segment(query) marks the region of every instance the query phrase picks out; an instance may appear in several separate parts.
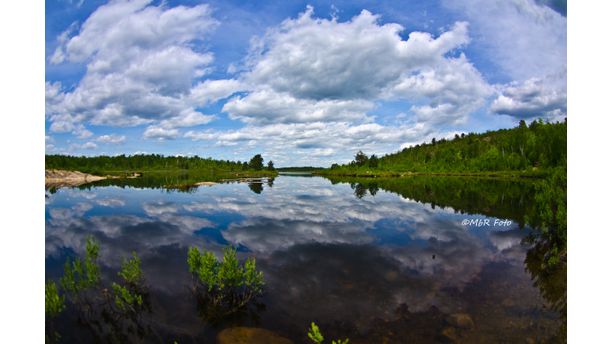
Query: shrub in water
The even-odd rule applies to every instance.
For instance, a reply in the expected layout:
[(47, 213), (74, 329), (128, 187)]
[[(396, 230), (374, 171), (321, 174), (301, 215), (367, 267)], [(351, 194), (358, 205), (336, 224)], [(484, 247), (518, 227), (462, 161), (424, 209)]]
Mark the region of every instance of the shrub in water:
[(97, 259), (99, 254), (99, 245), (92, 237), (88, 237), (86, 244), (86, 254), (85, 259), (75, 258), (72, 262), (69, 258), (64, 265), (64, 275), (60, 280), (60, 285), (64, 290), (73, 294), (77, 294), (98, 284), (100, 280), (100, 269), (97, 263)]
[(188, 252), (188, 259), (189, 271), (193, 274), (196, 285), (195, 289), (206, 310), (206, 317), (216, 317), (232, 313), (245, 306), (252, 300), (260, 295), (263, 291), (264, 282), (263, 273), (256, 269), (256, 262), (254, 258), (249, 258), (241, 265), (238, 259), (235, 247), (226, 247), (223, 252), (223, 258), (220, 262), (212, 252), (206, 251), (201, 252), (197, 247), (191, 247)]
[(64, 301), (64, 297), (59, 295), (57, 287), (54, 281), (50, 281), (45, 284), (45, 315), (52, 318), (58, 315), (65, 308)]
[[(310, 340), (314, 343), (318, 344), (322, 344), (324, 342), (324, 338), (317, 325), (313, 322), (312, 321), (311, 326), (311, 327), (308, 332), (308, 336)], [(332, 340), (332, 344), (348, 344), (349, 342), (349, 338), (342, 340)]]
[(115, 304), (121, 312), (127, 312), (131, 311), (136, 312), (143, 304), (145, 291), (144, 290), (143, 274), (140, 267), (140, 259), (133, 251), (131, 259), (124, 259), (121, 268), (118, 274), (122, 279), (124, 284), (112, 283), (113, 292), (115, 296), (114, 301)]
[(53, 330), (53, 318), (59, 314), (65, 307), (64, 300), (73, 311), (77, 311), (82, 324), (86, 324), (96, 338), (105, 338), (110, 342), (130, 342), (133, 335), (143, 336), (148, 330), (142, 322), (141, 315), (146, 311), (150, 311), (150, 306), (147, 289), (141, 268), (139, 258), (134, 252), (131, 258), (123, 260), (120, 270), (117, 274), (121, 281), (111, 283), (110, 288), (102, 282), (100, 268), (98, 261), (100, 245), (90, 236), (86, 243), (85, 258), (77, 257), (66, 261), (64, 268), (64, 274), (60, 279), (61, 297), (55, 282), (48, 282), (45, 289), (46, 337), (48, 342), (58, 341), (60, 337), (58, 333)]

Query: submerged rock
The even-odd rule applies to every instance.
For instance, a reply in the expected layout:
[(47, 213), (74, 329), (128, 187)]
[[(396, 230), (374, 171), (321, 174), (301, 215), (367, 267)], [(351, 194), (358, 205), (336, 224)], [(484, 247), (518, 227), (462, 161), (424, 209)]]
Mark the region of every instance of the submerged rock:
[(466, 329), (470, 329), (474, 327), (474, 323), (472, 319), (469, 314), (465, 313), (454, 313), (456, 314), (452, 314), (447, 318), (447, 322), (452, 325), (459, 328)]
[(443, 337), (452, 342), (454, 342), (458, 341), (459, 336), (457, 332), (456, 328), (452, 327), (447, 327), (443, 329), (442, 334)]
[(292, 344), (293, 342), (271, 331), (262, 328), (246, 327), (232, 327), (234, 328), (229, 328), (222, 331), (217, 335), (217, 343), (220, 344)]

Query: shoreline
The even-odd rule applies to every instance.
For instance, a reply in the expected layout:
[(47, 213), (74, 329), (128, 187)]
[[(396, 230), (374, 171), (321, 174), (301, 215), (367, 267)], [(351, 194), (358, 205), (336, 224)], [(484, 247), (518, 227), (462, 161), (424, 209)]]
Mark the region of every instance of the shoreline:
[[(182, 173), (189, 173), (185, 170), (173, 171), (110, 171), (102, 172), (106, 175), (95, 175), (75, 170), (49, 169), (45, 169), (45, 188), (75, 187), (99, 181), (113, 179), (124, 180), (142, 178), (144, 174), (149, 174), (149, 177), (154, 176), (176, 176)], [(234, 172), (217, 175), (204, 176), (190, 180), (180, 181), (176, 183), (164, 184), (163, 187), (168, 188), (179, 188), (198, 187), (203, 186), (210, 187), (220, 183), (244, 182), (245, 183), (263, 183), (278, 176), (279, 173), (267, 171), (246, 171), (244, 172)]]
[(495, 178), (506, 178), (513, 179), (517, 178), (522, 179), (542, 179), (547, 177), (552, 172), (547, 170), (545, 171), (499, 171), (477, 172), (397, 172), (381, 171), (380, 173), (366, 172), (352, 172), (338, 173), (321, 173), (320, 171), (312, 172), (312, 175), (327, 177), (345, 177), (368, 178), (400, 178), (418, 176), (441, 177), (472, 177)]

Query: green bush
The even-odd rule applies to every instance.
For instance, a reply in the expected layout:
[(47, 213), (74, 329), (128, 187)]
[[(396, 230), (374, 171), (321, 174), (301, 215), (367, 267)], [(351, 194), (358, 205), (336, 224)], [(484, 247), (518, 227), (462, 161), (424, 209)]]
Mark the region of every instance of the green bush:
[[(252, 300), (262, 294), (265, 283), (263, 273), (256, 268), (256, 262), (254, 258), (249, 258), (242, 264), (238, 261), (236, 249), (232, 247), (225, 248), (223, 252), (223, 258), (220, 262), (213, 253), (205, 250), (201, 252), (197, 247), (191, 247), (188, 252), (187, 263), (196, 283), (196, 291), (203, 291), (199, 294), (201, 301), (204, 301), (207, 311), (221, 315), (232, 313), (246, 305)], [(214, 316), (212, 313), (206, 316)]]

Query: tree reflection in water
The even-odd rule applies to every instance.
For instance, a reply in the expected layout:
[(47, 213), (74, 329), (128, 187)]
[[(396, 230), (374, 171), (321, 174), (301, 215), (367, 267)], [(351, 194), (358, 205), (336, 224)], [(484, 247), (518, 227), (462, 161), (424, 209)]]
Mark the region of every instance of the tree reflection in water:
[(261, 182), (251, 182), (247, 184), (249, 185), (248, 186), (251, 190), (252, 191), (257, 194), (261, 194), (261, 193), (263, 190), (263, 183)]
[(567, 237), (566, 206), (567, 174), (565, 169), (558, 169), (544, 180), (511, 180), (464, 177), (438, 177), (418, 176), (406, 178), (373, 179), (363, 178), (327, 177), (332, 183), (349, 183), (356, 197), (360, 199), (368, 194), (375, 196), (379, 188), (422, 203), (429, 203), (434, 210), (436, 206), (453, 208), (456, 212), (472, 214), (483, 214), (494, 217), (511, 219), (519, 223), (521, 228), (527, 224), (536, 230), (523, 239), (522, 243), (530, 247), (524, 261), (525, 269), (530, 273), (535, 286), (539, 289), (542, 296), (548, 303), (550, 307), (559, 313), (562, 324), (554, 340), (564, 341), (566, 337), (567, 317)]
[[(561, 198), (555, 190), (564, 188), (564, 180), (543, 185), (542, 180), (463, 178), (454, 177), (375, 179), (341, 179), (333, 183), (354, 183), (351, 190), (348, 185), (333, 186), (321, 178), (292, 178), (283, 176), (275, 180), (273, 190), (257, 182), (256, 189), (266, 189), (265, 198), (254, 195), (248, 185), (221, 184), (211, 188), (199, 188), (195, 194), (101, 187), (86, 191), (77, 188), (50, 194), (47, 203), (47, 275), (56, 281), (61, 274), (61, 262), (74, 251), (84, 252), (84, 239), (90, 232), (105, 243), (105, 251), (100, 260), (105, 278), (107, 300), (96, 306), (91, 319), (77, 315), (75, 304), (68, 299), (67, 308), (54, 321), (64, 340), (75, 342), (110, 341), (194, 341), (208, 342), (226, 326), (255, 326), (267, 328), (299, 341), (304, 335), (304, 326), (315, 320), (327, 336), (345, 336), (366, 342), (382, 342), (386, 339), (415, 342), (443, 341), (443, 334), (460, 335), (472, 342), (493, 342), (502, 337), (510, 341), (528, 339), (547, 340), (561, 325), (556, 312), (565, 313), (565, 228), (556, 224), (545, 226), (545, 218), (564, 220), (563, 206), (551, 201)], [(238, 246), (241, 255), (255, 256), (266, 276), (267, 290), (261, 299), (262, 305), (254, 303), (215, 322), (211, 319), (207, 304), (190, 293), (188, 271), (185, 266), (185, 251), (194, 244), (216, 253), (228, 244)], [(111, 281), (117, 281), (118, 257), (128, 256), (132, 250), (141, 253), (149, 282), (153, 314), (142, 308), (137, 314), (113, 315), (119, 310), (113, 297), (122, 292), (111, 287)], [(496, 232), (469, 230), (461, 226), (459, 213), (510, 220), (528, 228)], [(449, 331), (447, 317), (456, 312), (467, 312), (476, 325), (473, 329)], [(101, 285), (92, 289), (93, 299), (103, 299)], [(554, 303), (556, 311), (541, 308), (542, 303)], [(558, 338), (565, 337), (563, 325)]]
[(524, 243), (533, 246), (528, 250), (525, 260), (526, 269), (531, 273), (534, 284), (540, 290), (541, 294), (549, 303), (552, 308), (559, 312), (562, 322), (559, 332), (555, 339), (559, 341), (564, 341), (566, 337), (567, 317), (567, 198), (567, 183), (565, 171), (559, 171), (546, 180), (537, 185), (535, 199), (535, 210), (534, 218), (529, 220), (535, 223), (538, 229), (524, 239)]

